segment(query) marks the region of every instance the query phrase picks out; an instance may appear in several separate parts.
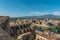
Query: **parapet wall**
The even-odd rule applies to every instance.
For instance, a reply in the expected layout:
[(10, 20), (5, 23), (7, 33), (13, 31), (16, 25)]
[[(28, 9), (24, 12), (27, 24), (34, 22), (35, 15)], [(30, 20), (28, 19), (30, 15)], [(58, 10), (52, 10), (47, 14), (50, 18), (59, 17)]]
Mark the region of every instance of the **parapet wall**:
[(14, 38), (13, 38), (6, 32), (1, 28), (0, 29), (0, 40), (14, 40)]

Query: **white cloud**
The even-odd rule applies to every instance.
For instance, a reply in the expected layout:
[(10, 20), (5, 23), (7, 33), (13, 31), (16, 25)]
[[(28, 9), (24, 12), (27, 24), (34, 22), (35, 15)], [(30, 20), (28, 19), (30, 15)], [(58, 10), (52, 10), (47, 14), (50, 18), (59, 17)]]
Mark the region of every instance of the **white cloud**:
[(50, 14), (55, 15), (60, 15), (60, 12), (58, 11), (50, 12), (52, 13), (46, 12), (42, 12), (37, 11), (33, 12), (30, 12), (30, 14), (41, 15), (46, 15)]
[(30, 12), (31, 14), (42, 15), (46, 15), (50, 13), (46, 12), (41, 12), (35, 11), (37, 12)]
[(52, 15), (60, 15), (60, 12), (56, 11), (52, 13), (54, 14)]

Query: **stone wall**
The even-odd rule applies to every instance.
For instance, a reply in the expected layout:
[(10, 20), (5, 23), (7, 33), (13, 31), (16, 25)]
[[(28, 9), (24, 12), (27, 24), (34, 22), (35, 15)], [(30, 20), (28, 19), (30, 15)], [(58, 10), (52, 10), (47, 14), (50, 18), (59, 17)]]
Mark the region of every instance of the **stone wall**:
[(13, 38), (6, 32), (2, 29), (0, 27), (0, 40), (14, 40), (14, 38)]

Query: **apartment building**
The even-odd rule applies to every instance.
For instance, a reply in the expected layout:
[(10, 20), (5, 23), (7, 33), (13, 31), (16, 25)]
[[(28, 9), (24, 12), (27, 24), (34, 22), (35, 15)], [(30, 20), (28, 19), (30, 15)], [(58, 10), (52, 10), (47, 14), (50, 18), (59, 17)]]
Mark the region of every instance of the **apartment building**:
[(45, 31), (41, 33), (36, 35), (36, 40), (56, 40), (56, 35), (55, 35), (48, 30), (45, 30)]

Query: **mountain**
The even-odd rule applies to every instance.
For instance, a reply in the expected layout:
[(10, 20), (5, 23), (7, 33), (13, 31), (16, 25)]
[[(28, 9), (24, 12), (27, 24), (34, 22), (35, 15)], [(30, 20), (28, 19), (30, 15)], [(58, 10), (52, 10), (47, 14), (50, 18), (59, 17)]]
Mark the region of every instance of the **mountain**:
[(30, 19), (37, 19), (35, 18), (40, 19), (53, 19), (60, 20), (60, 15), (56, 15), (48, 14), (50, 15), (46, 15), (34, 16), (30, 16), (20, 17), (16, 17), (16, 19), (20, 19), (18, 18), (23, 19), (25, 18), (26, 20), (27, 18)]

